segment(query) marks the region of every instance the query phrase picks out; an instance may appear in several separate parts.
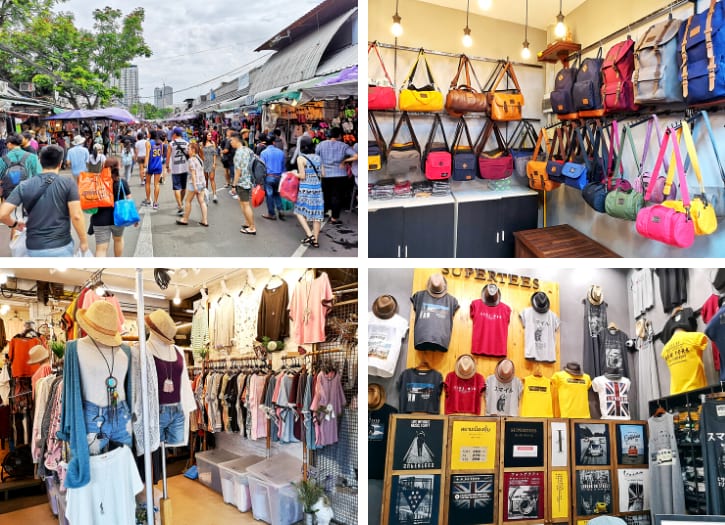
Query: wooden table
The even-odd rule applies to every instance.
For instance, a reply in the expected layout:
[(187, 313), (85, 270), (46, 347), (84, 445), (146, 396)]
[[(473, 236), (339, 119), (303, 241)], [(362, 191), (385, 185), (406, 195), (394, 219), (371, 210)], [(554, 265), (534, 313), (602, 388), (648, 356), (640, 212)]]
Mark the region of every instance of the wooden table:
[(619, 258), (620, 256), (570, 226), (565, 224), (551, 227), (515, 232), (515, 257), (521, 258)]

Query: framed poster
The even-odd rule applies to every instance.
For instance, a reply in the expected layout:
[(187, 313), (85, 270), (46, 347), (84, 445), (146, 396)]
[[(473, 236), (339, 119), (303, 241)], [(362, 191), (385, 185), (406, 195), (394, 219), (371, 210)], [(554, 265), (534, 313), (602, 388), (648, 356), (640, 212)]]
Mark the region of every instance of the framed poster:
[(568, 518), (570, 505), (569, 494), (569, 473), (565, 470), (558, 470), (556, 471), (551, 471), (551, 481), (550, 485), (551, 501), (550, 505), (551, 511), (551, 519)]
[(574, 435), (576, 459), (576, 466), (604, 466), (610, 464), (610, 455), (609, 428), (607, 424), (597, 423), (575, 423), (574, 428)]
[(496, 461), (497, 421), (490, 421), (454, 420), (451, 437), (451, 470), (487, 470), (496, 468)]
[(551, 439), (550, 437), (551, 457), (551, 467), (567, 467), (569, 463), (568, 454), (568, 423), (563, 421), (551, 421), (550, 424)]
[(393, 475), (389, 517), (389, 525), (437, 525), (438, 521), (440, 489), (440, 475)]
[(505, 499), (503, 507), (503, 521), (544, 519), (544, 472), (505, 472), (503, 492)]
[(649, 510), (649, 499), (648, 480), (649, 478), (647, 469), (618, 469), (617, 474), (618, 478), (619, 512), (639, 512)]
[(647, 463), (647, 442), (646, 429), (645, 425), (639, 424), (621, 424), (616, 426), (617, 444), (616, 442), (617, 460), (620, 465), (641, 465)]
[(612, 501), (612, 488), (610, 470), (578, 470), (576, 473), (576, 507), (578, 516), (591, 516), (601, 514), (608, 514), (613, 512)]
[(444, 419), (428, 419), (424, 418), (418, 419), (396, 418), (395, 436), (393, 456), (393, 470), (440, 470), (442, 465), (443, 445)]
[(457, 525), (482, 525), (494, 523), (494, 474), (470, 474), (460, 475), (452, 474), (450, 481), (450, 488), (448, 518), (447, 523), (453, 523)]
[(545, 429), (543, 421), (530, 421), (508, 420), (504, 423), (503, 437), (504, 441), (504, 468), (521, 467), (543, 467), (545, 463), (545, 452), (544, 443)]
[(649, 512), (645, 513), (621, 516), (625, 521), (627, 525), (652, 525), (651, 520), (651, 516)]

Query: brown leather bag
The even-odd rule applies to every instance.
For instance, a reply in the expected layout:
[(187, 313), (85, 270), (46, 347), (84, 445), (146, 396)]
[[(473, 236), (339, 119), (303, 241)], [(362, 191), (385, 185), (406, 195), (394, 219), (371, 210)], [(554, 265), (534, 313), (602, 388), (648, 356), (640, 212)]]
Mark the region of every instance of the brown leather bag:
[[(521, 120), (522, 116), (522, 108), (524, 104), (524, 98), (512, 65), (510, 61), (502, 62), (497, 67), (492, 76), (493, 82), (489, 82), (489, 86), (486, 92), (488, 102), (490, 118), (495, 121), (514, 121)], [(507, 73), (513, 82), (515, 89), (506, 91), (496, 91), (499, 85), (506, 75)]]
[[(472, 72), (475, 79), (481, 90), (478, 80), (468, 57), (463, 53), (459, 59), (458, 70), (450, 85), (450, 89), (446, 97), (445, 108), (449, 115), (453, 117), (458, 118), (469, 112), (486, 112), (488, 108), (488, 103), (486, 94), (474, 90), (471, 86), (470, 73)], [(465, 83), (460, 85), (458, 83), (462, 70), (465, 70)]]

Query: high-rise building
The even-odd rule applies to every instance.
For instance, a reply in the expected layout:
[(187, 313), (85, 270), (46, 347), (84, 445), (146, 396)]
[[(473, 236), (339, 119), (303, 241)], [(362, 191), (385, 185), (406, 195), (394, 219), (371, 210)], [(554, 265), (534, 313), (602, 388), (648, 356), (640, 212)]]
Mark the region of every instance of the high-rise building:
[(154, 93), (154, 105), (159, 108), (165, 108), (173, 106), (173, 88), (170, 86), (164, 85), (163, 88), (155, 88)]
[(119, 76), (111, 79), (111, 86), (116, 87), (123, 92), (123, 96), (121, 99), (121, 104), (128, 107), (139, 102), (138, 66), (132, 64), (130, 67), (122, 69)]

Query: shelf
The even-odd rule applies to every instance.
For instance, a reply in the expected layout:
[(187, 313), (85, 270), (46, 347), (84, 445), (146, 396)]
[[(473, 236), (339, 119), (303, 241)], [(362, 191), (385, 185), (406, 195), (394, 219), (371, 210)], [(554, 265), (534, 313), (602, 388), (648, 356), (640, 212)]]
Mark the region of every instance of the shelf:
[(540, 62), (554, 63), (555, 65), (559, 60), (564, 64), (564, 68), (568, 66), (568, 59), (570, 55), (581, 50), (581, 44), (568, 41), (554, 41), (545, 49), (537, 54), (537, 60)]

